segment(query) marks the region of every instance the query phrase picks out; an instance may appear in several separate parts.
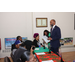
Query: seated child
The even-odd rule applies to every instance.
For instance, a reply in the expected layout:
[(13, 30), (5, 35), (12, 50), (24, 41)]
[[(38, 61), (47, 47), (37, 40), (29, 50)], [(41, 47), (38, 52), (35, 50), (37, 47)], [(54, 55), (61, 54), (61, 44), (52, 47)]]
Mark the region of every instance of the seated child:
[(32, 55), (29, 51), (24, 51), (26, 52), (23, 52), (20, 58), (20, 59), (17, 60), (17, 62), (36, 62), (36, 61)]
[(22, 54), (24, 53), (22, 52), (28, 51), (33, 55), (32, 42), (33, 41), (27, 40), (21, 44), (19, 48), (15, 51), (13, 61), (15, 62), (19, 61), (17, 60), (20, 59)]
[(12, 53), (14, 56), (15, 51), (18, 49), (21, 44), (21, 43), (18, 39), (15, 43), (15, 45), (16, 49), (13, 49)]
[[(44, 31), (43, 35), (48, 37), (49, 39), (50, 35), (50, 32), (48, 30), (44, 30)], [(48, 49), (50, 49), (50, 42), (46, 45), (48, 45)], [(45, 44), (46, 44), (44, 41), (42, 42)]]
[(41, 47), (41, 45), (39, 39), (39, 35), (40, 34), (36, 33), (32, 36), (34, 37), (33, 44), (35, 47)]
[(14, 49), (17, 49), (17, 46), (16, 48), (15, 43), (20, 43), (22, 43), (22, 37), (21, 36), (17, 36), (16, 39), (16, 40), (14, 44), (12, 44), (11, 49), (12, 52)]
[(17, 36), (16, 38), (16, 42), (18, 39), (21, 43), (22, 41), (22, 37), (21, 36)]
[(12, 43), (11, 50), (11, 55), (10, 53), (12, 60), (13, 58), (13, 56), (15, 52), (19, 47), (22, 42), (22, 37), (21, 36), (17, 36), (16, 39), (15, 43), (13, 45)]

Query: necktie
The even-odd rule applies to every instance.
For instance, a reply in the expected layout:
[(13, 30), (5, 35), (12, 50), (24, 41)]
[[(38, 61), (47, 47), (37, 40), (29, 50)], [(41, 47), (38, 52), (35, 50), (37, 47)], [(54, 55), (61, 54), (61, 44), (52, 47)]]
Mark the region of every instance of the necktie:
[(52, 33), (52, 27), (51, 29), (51, 35)]
[(51, 31), (52, 33), (52, 29), (51, 27)]

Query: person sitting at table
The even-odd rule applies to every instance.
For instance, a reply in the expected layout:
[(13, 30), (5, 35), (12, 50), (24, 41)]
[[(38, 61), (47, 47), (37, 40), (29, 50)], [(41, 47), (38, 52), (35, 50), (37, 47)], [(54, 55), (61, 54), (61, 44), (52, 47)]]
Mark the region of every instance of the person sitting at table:
[(50, 37), (50, 32), (48, 30), (44, 30), (44, 31), (43, 35), (49, 37)]
[(10, 53), (12, 60), (13, 58), (14, 53), (19, 47), (20, 43), (22, 43), (22, 37), (21, 36), (17, 36), (16, 39), (15, 43), (13, 45), (12, 43), (11, 50), (11, 55)]
[(20, 40), (18, 41), (22, 42), (22, 37), (21, 36), (17, 36), (16, 39), (16, 40)]
[(16, 39), (15, 43), (13, 45), (12, 43), (11, 50), (12, 52), (13, 50), (14, 49), (18, 49), (15, 44), (16, 42), (21, 43), (22, 43), (22, 37), (21, 36), (17, 36)]
[(39, 34), (38, 33), (34, 33), (33, 38), (34, 36), (33, 45), (36, 47), (41, 47), (41, 45), (39, 39)]
[[(44, 31), (43, 35), (48, 37), (49, 39), (50, 35), (50, 32), (48, 30), (44, 30)], [(50, 49), (50, 41), (48, 44), (48, 49)], [(44, 40), (43, 43), (45, 44)]]
[(26, 52), (23, 52), (20, 58), (21, 59), (16, 60), (19, 62), (36, 62), (35, 58), (33, 56), (29, 51), (24, 51)]
[(14, 56), (15, 51), (18, 49), (21, 44), (21, 43), (18, 39), (15, 43), (15, 47), (17, 48), (13, 49), (12, 53)]
[(15, 51), (13, 61), (16, 62), (17, 62), (18, 58), (19, 60), (23, 52), (28, 51), (34, 56), (33, 54), (33, 50), (32, 47), (33, 49), (32, 42), (33, 41), (27, 40), (26, 41), (22, 43), (20, 47)]
[[(15, 48), (18, 49), (19, 47), (19, 46), (22, 42), (22, 37), (21, 36), (17, 36), (16, 39), (15, 43), (13, 44), (16, 44), (14, 50)], [(18, 43), (20, 44), (17, 44)]]

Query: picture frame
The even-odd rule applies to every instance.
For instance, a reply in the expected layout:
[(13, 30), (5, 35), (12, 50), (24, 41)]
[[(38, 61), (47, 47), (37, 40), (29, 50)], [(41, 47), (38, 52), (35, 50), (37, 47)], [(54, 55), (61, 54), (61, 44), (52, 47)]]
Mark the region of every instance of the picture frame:
[[(13, 37), (9, 38), (5, 38), (5, 49), (11, 49), (12, 44), (14, 44), (16, 40), (16, 37)], [(29, 38), (26, 37), (22, 37), (22, 41), (24, 42)]]
[(36, 18), (36, 27), (47, 27), (47, 18)]
[(66, 38), (61, 38), (60, 40), (60, 44), (64, 46), (69, 46), (73, 45), (73, 37), (64, 37)]

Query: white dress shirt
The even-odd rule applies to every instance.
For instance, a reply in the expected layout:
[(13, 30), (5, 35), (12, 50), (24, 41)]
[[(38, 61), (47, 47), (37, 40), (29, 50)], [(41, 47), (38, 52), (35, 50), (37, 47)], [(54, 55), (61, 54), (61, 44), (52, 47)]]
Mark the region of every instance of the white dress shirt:
[(52, 32), (53, 30), (54, 29), (56, 25), (55, 24), (52, 28)]

